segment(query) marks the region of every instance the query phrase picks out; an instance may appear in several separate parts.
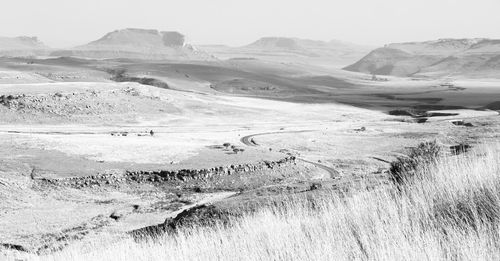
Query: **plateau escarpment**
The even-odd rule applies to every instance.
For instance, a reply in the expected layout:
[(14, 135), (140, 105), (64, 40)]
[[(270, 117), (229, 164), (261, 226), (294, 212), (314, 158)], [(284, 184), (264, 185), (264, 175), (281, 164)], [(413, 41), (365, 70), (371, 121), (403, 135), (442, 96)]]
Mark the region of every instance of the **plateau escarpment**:
[(420, 76), (424, 77), (443, 76), (463, 76), (486, 77), (497, 78), (500, 71), (500, 40), (482, 39), (442, 39), (434, 41), (389, 44), (373, 51), (359, 61), (351, 65), (344, 68), (345, 70), (359, 72), (384, 75), (405, 76)]
[(330, 41), (324, 41), (285, 37), (263, 37), (252, 43), (241, 47), (231, 47), (216, 45), (203, 46), (202, 48), (215, 55), (220, 58), (243, 59), (258, 59), (268, 61), (294, 63), (306, 63), (318, 66), (337, 67), (344, 66), (360, 59), (369, 52), (370, 47), (334, 40)]
[(45, 55), (49, 53), (50, 48), (43, 43), (36, 37), (19, 36), (21, 37), (0, 37), (0, 56), (30, 56)]
[(129, 29), (117, 30), (109, 33), (97, 40), (84, 45), (67, 50), (61, 50), (53, 52), (52, 55), (57, 56), (72, 56), (101, 59), (118, 58), (143, 59), (152, 60), (213, 60), (214, 58), (208, 54), (199, 50), (194, 46), (188, 43), (185, 36), (178, 32), (167, 32), (155, 30), (127, 28)]

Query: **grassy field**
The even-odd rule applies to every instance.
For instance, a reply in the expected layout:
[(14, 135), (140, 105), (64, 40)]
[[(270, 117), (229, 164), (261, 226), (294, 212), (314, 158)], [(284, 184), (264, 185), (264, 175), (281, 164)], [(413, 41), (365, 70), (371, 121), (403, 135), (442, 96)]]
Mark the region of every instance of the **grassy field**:
[(309, 198), (298, 196), (291, 198), (281, 206), (266, 209), (234, 221), (230, 226), (202, 227), (185, 228), (176, 235), (149, 242), (136, 243), (132, 240), (126, 239), (114, 243), (98, 242), (86, 247), (72, 247), (49, 256), (32, 257), (33, 260), (228, 260), (500, 260), (500, 148), (497, 144), (478, 148), (467, 154), (449, 157), (438, 157), (434, 160), (426, 160), (427, 164), (420, 164), (405, 181), (352, 195), (340, 195), (331, 191)]

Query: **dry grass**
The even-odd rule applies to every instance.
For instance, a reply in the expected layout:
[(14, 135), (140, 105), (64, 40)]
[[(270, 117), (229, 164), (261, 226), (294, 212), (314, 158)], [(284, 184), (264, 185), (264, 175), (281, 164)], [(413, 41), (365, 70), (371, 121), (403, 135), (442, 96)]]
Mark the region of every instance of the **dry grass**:
[(33, 258), (37, 260), (199, 260), (483, 260), (500, 260), (500, 177), (500, 148), (495, 146), (476, 150), (470, 154), (438, 159), (435, 164), (419, 166), (413, 180), (398, 189), (384, 187), (374, 191), (368, 191), (347, 197), (339, 197), (334, 192), (311, 199), (295, 198), (287, 202), (285, 207), (264, 210), (235, 221), (232, 227), (197, 227), (181, 230), (177, 236), (165, 237), (155, 242), (135, 243), (130, 239), (111, 244), (95, 245), (88, 249), (72, 248), (47, 256)]

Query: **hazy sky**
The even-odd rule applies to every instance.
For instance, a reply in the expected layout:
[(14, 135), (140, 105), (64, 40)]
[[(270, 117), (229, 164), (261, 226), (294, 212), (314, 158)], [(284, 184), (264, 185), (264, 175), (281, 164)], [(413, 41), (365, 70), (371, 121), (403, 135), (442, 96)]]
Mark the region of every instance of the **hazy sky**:
[(107, 32), (128, 27), (179, 31), (187, 35), (192, 43), (199, 44), (217, 44), (240, 45), (247, 44), (263, 36), (289, 36), (323, 40), (337, 39), (362, 44), (377, 45), (392, 42), (430, 40), (440, 38), (466, 38), (477, 37), (500, 38), (500, 0), (251, 0), (80, 0), (2, 0), (2, 7), (0, 11), (0, 36), (17, 36), (22, 35), (37, 36), (48, 45), (55, 47), (67, 47), (86, 43), (101, 37)]

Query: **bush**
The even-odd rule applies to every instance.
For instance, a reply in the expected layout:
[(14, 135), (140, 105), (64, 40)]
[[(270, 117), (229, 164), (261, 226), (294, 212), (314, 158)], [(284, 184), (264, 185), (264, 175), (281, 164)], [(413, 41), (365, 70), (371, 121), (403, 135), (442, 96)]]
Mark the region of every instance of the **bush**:
[(420, 143), (417, 147), (411, 148), (407, 156), (401, 157), (397, 157), (396, 161), (392, 162), (389, 171), (391, 180), (398, 185), (404, 184), (413, 179), (415, 174), (420, 168), (428, 166), (435, 163), (438, 158), (442, 155), (442, 149), (436, 141), (426, 142)]
[(141, 84), (167, 89), (169, 89), (169, 85), (166, 83), (155, 78), (139, 77), (128, 76), (125, 69), (117, 68), (119, 69), (111, 69), (107, 70), (108, 73), (112, 75), (111, 80), (117, 82), (136, 82)]

